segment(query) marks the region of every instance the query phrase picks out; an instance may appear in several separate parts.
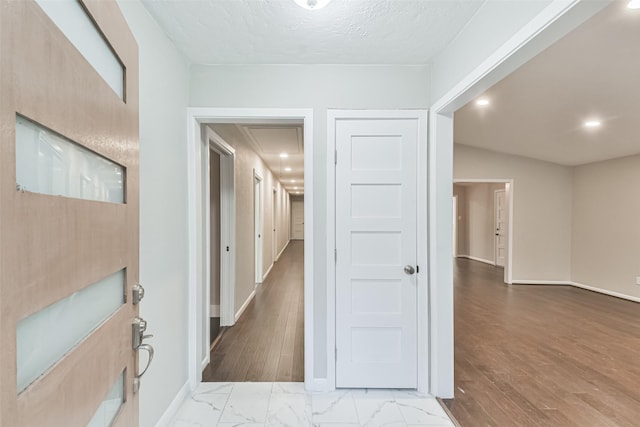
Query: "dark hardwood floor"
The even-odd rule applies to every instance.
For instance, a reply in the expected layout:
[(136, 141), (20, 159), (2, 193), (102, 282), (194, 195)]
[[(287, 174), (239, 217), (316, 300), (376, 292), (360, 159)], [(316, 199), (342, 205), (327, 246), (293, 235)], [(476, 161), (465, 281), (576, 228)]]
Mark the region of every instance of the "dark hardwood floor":
[(554, 426), (571, 427), (640, 426), (640, 304), (566, 286), (549, 286), (505, 285), (502, 280), (503, 270), (474, 261), (457, 259), (455, 266), (455, 399), (444, 402), (462, 427), (502, 426)]
[(304, 317), (303, 286), (304, 248), (303, 241), (292, 240), (264, 282), (258, 286), (255, 297), (235, 325), (226, 329), (220, 340), (211, 353), (211, 362), (203, 372), (203, 381), (208, 382), (227, 381), (242, 382), (246, 381), (265, 382), (277, 381), (288, 382), (304, 382)]

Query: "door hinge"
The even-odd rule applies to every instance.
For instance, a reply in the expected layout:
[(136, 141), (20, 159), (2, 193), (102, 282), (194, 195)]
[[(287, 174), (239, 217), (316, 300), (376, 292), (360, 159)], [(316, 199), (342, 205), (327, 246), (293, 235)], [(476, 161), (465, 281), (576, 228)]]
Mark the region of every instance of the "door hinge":
[(337, 249), (334, 249), (334, 262), (337, 263)]
[(334, 164), (337, 165), (337, 150), (334, 150)]
[(338, 358), (338, 351), (336, 347), (335, 349), (335, 358), (336, 362)]

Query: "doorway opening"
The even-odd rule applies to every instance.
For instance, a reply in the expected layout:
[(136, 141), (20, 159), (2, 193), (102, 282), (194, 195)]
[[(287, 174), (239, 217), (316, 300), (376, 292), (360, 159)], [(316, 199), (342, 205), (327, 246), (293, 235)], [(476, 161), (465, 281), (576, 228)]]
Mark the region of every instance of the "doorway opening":
[(512, 278), (513, 252), (512, 253), (513, 193), (514, 188), (513, 180), (475, 179), (454, 179), (453, 188), (454, 201), (453, 234), (454, 258), (465, 258), (504, 269), (503, 276), (504, 283), (511, 284)]
[[(291, 245), (291, 204), (293, 200), (303, 201), (305, 192), (310, 195), (312, 191), (310, 172), (305, 176), (307, 165), (311, 165), (311, 114), (308, 110), (276, 111), (266, 110), (259, 114), (252, 110), (240, 115), (238, 110), (211, 109), (203, 114), (202, 108), (189, 114), (193, 122), (192, 147), (201, 164), (192, 180), (204, 188), (197, 193), (192, 207), (195, 216), (200, 218), (191, 234), (193, 241), (199, 242), (192, 257), (194, 272), (190, 286), (192, 304), (199, 308), (190, 322), (190, 351), (193, 358), (190, 364), (190, 383), (193, 388), (201, 381), (305, 381), (307, 388), (313, 388), (311, 364), (314, 358), (306, 356), (312, 351), (311, 310), (312, 305), (311, 278), (312, 241), (308, 238)], [(309, 229), (313, 216), (309, 202), (301, 208), (312, 219), (302, 226)], [(230, 184), (225, 185), (223, 168), (225, 161), (230, 168), (228, 175)], [(234, 219), (225, 223), (224, 212), (228, 212)], [(225, 202), (230, 202), (232, 208), (225, 210)], [(255, 354), (253, 360), (246, 359), (249, 354)], [(218, 324), (223, 332), (216, 334)], [(215, 182), (219, 172), (221, 179)]]

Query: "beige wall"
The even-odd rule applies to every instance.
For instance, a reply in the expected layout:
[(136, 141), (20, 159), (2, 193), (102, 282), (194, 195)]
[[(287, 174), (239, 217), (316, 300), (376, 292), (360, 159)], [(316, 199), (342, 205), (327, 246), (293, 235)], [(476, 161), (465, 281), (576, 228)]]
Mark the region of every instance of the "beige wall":
[(571, 265), (573, 282), (631, 296), (640, 297), (640, 286), (635, 284), (635, 278), (640, 275), (640, 199), (639, 195), (640, 183), (640, 155), (622, 158), (575, 167), (573, 171), (574, 193), (573, 203), (572, 252)]
[(491, 263), (495, 263), (495, 250), (494, 246), (495, 234), (495, 224), (494, 191), (500, 189), (504, 189), (504, 184), (488, 183), (471, 183), (467, 184), (454, 184), (454, 195), (458, 194), (458, 256), (465, 256)]
[(273, 187), (277, 193), (278, 213), (277, 224), (281, 225), (275, 229), (280, 230), (277, 236), (277, 248), (279, 253), (288, 243), (288, 222), (289, 198), (287, 193), (255, 151), (245, 142), (244, 138), (234, 125), (228, 124), (212, 125), (215, 131), (230, 145), (235, 149), (236, 230), (236, 268), (235, 309), (236, 313), (247, 300), (255, 288), (254, 237), (254, 199), (253, 195), (254, 175), (254, 170), (263, 177), (262, 194), (264, 212), (263, 217), (263, 227), (261, 231), (263, 247), (263, 273), (267, 272), (274, 261), (272, 254), (273, 234), (272, 230), (273, 194)]
[(541, 161), (454, 144), (454, 179), (513, 179), (514, 214), (513, 221), (513, 280), (538, 282), (543, 281), (570, 281), (571, 275), (572, 172), (571, 168)]

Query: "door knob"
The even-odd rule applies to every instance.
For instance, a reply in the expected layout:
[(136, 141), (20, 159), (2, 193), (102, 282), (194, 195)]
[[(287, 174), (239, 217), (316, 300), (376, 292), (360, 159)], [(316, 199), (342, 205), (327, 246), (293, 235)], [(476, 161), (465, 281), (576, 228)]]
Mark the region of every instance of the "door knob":
[(409, 275), (413, 275), (415, 272), (415, 271), (414, 267), (410, 265), (406, 265), (404, 268), (404, 272)]

